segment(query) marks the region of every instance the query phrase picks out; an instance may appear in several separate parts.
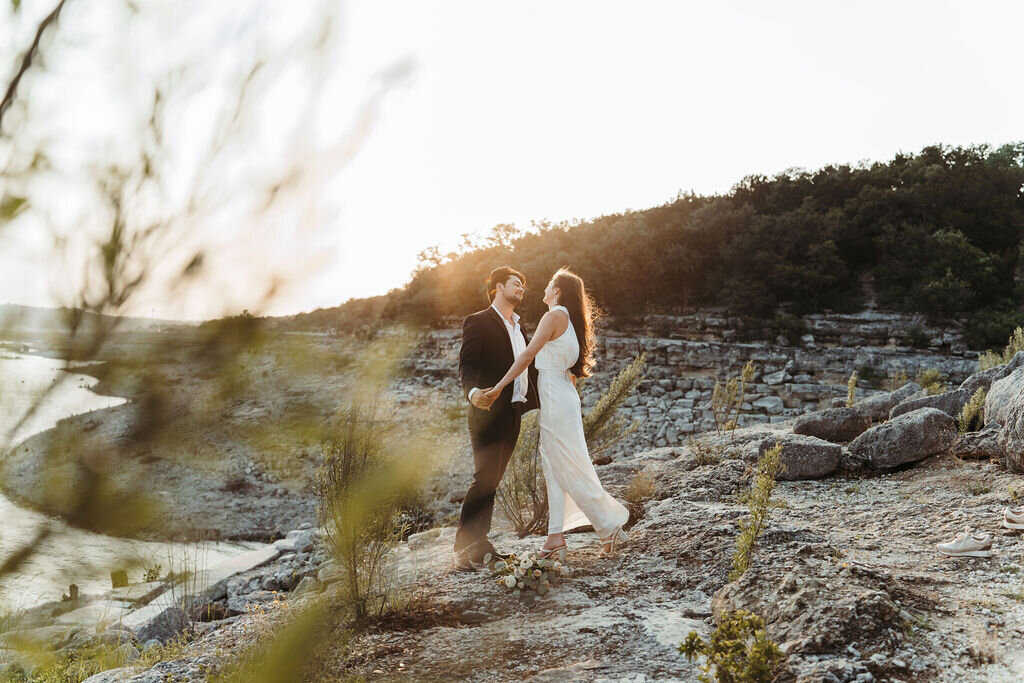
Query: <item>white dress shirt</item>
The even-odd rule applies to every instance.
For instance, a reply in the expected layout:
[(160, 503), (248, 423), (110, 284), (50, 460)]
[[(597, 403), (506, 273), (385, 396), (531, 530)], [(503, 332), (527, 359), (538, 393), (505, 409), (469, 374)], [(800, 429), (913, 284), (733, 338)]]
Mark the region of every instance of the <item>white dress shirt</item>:
[[(504, 324), (509, 335), (515, 359), (526, 350), (526, 342), (520, 326), (520, 316), (513, 311), (512, 316), (512, 322), (505, 318), (492, 303), (491, 308), (497, 312)], [(512, 403), (525, 402), (528, 388), (528, 368), (513, 380)], [(474, 394), (480, 388), (474, 388), (467, 394), (470, 401)]]

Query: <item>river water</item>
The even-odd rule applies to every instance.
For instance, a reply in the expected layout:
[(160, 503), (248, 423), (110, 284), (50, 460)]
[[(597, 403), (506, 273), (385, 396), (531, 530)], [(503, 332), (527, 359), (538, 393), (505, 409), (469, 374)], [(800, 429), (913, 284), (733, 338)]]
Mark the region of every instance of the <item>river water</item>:
[[(16, 573), (0, 578), (0, 607), (17, 609), (59, 598), (73, 582), (83, 594), (102, 592), (110, 588), (110, 570), (127, 568), (132, 582), (141, 580), (144, 567), (160, 566), (162, 571), (196, 570), (262, 545), (258, 543), (156, 543), (111, 537), (70, 527), (58, 520), (19, 506), (0, 494), (0, 564), (32, 539), (43, 525), (49, 524), (54, 531)], [(0, 453), (34, 434), (50, 428), (63, 418), (124, 403), (126, 399), (98, 395), (89, 390), (99, 381), (87, 375), (63, 371), (63, 361), (30, 354), (8, 352), (0, 348)], [(23, 421), (33, 405), (38, 402), (38, 409)]]

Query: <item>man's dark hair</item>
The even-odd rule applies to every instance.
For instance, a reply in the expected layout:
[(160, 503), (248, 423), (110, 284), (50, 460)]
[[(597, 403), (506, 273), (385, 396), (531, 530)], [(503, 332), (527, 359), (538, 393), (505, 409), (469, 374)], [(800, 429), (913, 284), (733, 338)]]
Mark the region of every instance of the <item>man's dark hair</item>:
[(488, 300), (492, 303), (496, 293), (497, 285), (506, 283), (509, 278), (513, 276), (517, 276), (525, 287), (526, 282), (525, 277), (519, 272), (506, 266), (494, 269), (491, 273), (487, 281), (487, 290)]

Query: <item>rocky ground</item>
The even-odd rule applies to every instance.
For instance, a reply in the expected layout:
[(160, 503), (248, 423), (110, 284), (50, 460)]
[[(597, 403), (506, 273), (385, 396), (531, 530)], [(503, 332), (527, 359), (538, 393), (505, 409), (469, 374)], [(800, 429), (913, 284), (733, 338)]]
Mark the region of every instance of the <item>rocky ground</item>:
[[(749, 485), (750, 463), (744, 456), (701, 465), (688, 448), (663, 448), (636, 454), (632, 459), (599, 468), (603, 481), (619, 496), (639, 471), (651, 473), (655, 486), (620, 555), (599, 559), (593, 533), (570, 534), (568, 562), (575, 574), (544, 598), (518, 599), (483, 572), (464, 574), (450, 570), (451, 526), (415, 534), (398, 549), (396, 565), (399, 576), (453, 610), (459, 624), (416, 630), (371, 629), (352, 641), (339, 669), (325, 675), (361, 675), (371, 679), (560, 680), (697, 680), (698, 669), (678, 652), (679, 644), (692, 629), (706, 637), (713, 627), (713, 611), (740, 606), (765, 616), (770, 636), (787, 654), (778, 680), (825, 681), (1018, 681), (1024, 670), (1024, 553), (1019, 533), (1000, 528), (1000, 511), (1024, 494), (1020, 478), (990, 463), (962, 461), (950, 455), (937, 455), (900, 472), (840, 474), (818, 481), (779, 481), (774, 497), (777, 504), (748, 571), (737, 583), (726, 582), (740, 521), (747, 511), (735, 495)], [(127, 668), (94, 680), (194, 680), (201, 665), (212, 671), (225, 662), (223, 641), (240, 637), (254, 603), (275, 601), (261, 586), (281, 571), (274, 565), (229, 581), (224, 607), (232, 616), (204, 627), (227, 632), (201, 637), (187, 655), (147, 672)], [(993, 558), (945, 558), (933, 548), (966, 526), (995, 535)], [(297, 592), (326, 595), (338, 576), (329, 559)], [(525, 554), (539, 545), (541, 538), (518, 539), (510, 531), (498, 531), (491, 536), (499, 548)], [(734, 436), (749, 457), (748, 445), (785, 431), (742, 430)]]
[[(1017, 681), (1024, 677), (1024, 554), (1020, 533), (1000, 527), (1002, 508), (1023, 502), (1024, 480), (1012, 472), (1024, 442), (1024, 355), (1007, 366), (965, 380), (966, 391), (927, 396), (912, 384), (895, 393), (874, 393), (850, 408), (828, 408), (682, 444), (620, 453), (597, 471), (612, 494), (622, 498), (641, 474), (652, 483), (639, 497), (634, 485), (630, 541), (614, 558), (599, 559), (593, 533), (569, 534), (571, 577), (542, 599), (517, 598), (483, 572), (462, 575), (449, 568), (454, 528), (443, 519), (456, 509), (470, 471), (469, 452), (461, 445), (432, 481), (440, 525), (410, 536), (396, 551), (394, 567), (404, 585), (450, 611), (446, 625), (369, 628), (340, 651), (324, 678), (514, 680), (697, 680), (699, 668), (679, 654), (678, 645), (692, 630), (707, 638), (723, 610), (744, 608), (765, 617), (768, 635), (786, 653), (776, 679), (806, 681)], [(332, 594), (340, 573), (323, 551), (304, 544), (223, 581), (223, 594), (206, 596), (216, 618), (199, 627), (188, 650), (143, 672), (138, 665), (99, 675), (94, 681), (195, 680), (221, 667), (235, 655), (225, 643), (242, 643), (287, 590), (309, 602)], [(750, 485), (758, 454), (779, 439), (787, 467), (775, 489), (770, 524), (757, 544), (751, 568), (735, 583), (727, 578), (746, 506), (740, 496)], [(431, 410), (446, 413), (458, 440), (459, 404), (446, 389), (451, 378), (405, 379), (393, 386), (396, 404), (411, 409), (436, 394)], [(986, 414), (1001, 417), (985, 431), (958, 437), (953, 416), (977, 385), (990, 390)], [(992, 558), (945, 558), (934, 549), (967, 527), (993, 535)], [(543, 542), (538, 537), (519, 539), (499, 521), (491, 538), (500, 549), (526, 554)]]

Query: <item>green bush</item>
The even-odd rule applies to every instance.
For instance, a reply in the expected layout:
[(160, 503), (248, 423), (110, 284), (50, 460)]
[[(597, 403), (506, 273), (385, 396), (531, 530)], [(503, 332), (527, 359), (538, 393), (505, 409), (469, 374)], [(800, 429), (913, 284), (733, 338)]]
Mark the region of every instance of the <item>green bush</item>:
[(979, 387), (974, 393), (966, 404), (962, 408), (957, 418), (958, 433), (962, 434), (979, 429), (984, 425), (984, 406), (987, 393), (984, 387)]
[(1005, 343), (1008, 335), (1014, 334), (1014, 330), (1024, 325), (1024, 314), (1016, 310), (1011, 303), (1007, 303), (1006, 308), (994, 309), (983, 309), (973, 314), (966, 323), (964, 333), (965, 341), (970, 349), (986, 349), (997, 348)]
[(1010, 337), (1002, 353), (989, 350), (982, 354), (979, 358), (978, 370), (983, 370), (1008, 363), (1014, 356), (1018, 352), (1024, 350), (1024, 328), (1018, 326)]
[(930, 343), (930, 339), (920, 325), (914, 325), (908, 329), (903, 339), (904, 344), (919, 349), (924, 349), (929, 347)]
[(920, 385), (925, 392), (929, 395), (937, 395), (945, 392), (947, 388), (946, 384), (947, 376), (935, 368), (929, 368), (919, 372), (915, 378), (915, 382)]
[(694, 661), (703, 655), (707, 661), (701, 666), (702, 673), (698, 678), (705, 683), (767, 683), (772, 680), (772, 671), (775, 665), (784, 658), (780, 648), (766, 636), (763, 619), (745, 610), (736, 611), (719, 616), (716, 628), (708, 641), (703, 640), (695, 631), (691, 631), (684, 642), (678, 648), (688, 661)]

